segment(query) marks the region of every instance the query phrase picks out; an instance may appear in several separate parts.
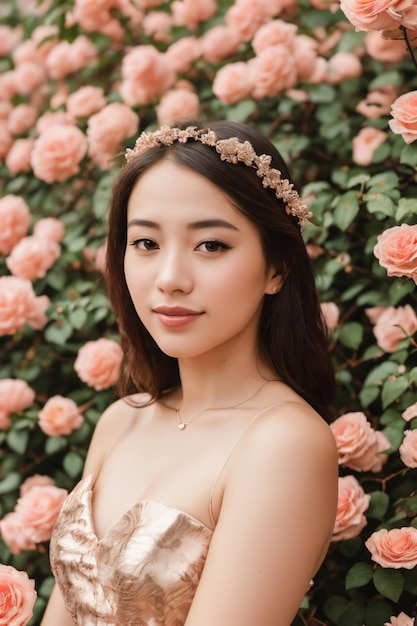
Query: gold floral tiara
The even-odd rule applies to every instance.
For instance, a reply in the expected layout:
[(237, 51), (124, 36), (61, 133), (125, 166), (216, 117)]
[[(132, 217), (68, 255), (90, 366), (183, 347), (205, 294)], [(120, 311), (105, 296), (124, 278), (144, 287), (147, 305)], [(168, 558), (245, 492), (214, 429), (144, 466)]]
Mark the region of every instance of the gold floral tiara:
[(262, 179), (262, 187), (273, 189), (277, 198), (282, 200), (285, 204), (286, 213), (296, 217), (301, 229), (312, 215), (307, 206), (301, 199), (293, 184), (287, 179), (281, 177), (281, 172), (277, 169), (269, 167), (273, 157), (266, 154), (257, 155), (251, 143), (247, 141), (242, 142), (236, 137), (220, 140), (212, 130), (203, 131), (191, 126), (184, 129), (163, 125), (158, 130), (151, 132), (143, 132), (138, 138), (133, 149), (127, 149), (125, 155), (127, 163), (151, 149), (161, 146), (171, 146), (176, 140), (180, 143), (186, 143), (190, 138), (203, 144), (214, 148), (219, 155), (221, 160), (233, 164), (242, 163), (255, 169), (258, 177)]

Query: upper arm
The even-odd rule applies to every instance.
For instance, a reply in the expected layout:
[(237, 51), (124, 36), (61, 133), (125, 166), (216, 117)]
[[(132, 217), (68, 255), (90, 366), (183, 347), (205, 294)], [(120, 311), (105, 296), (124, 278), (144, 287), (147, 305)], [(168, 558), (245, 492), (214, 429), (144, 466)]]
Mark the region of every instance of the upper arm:
[(40, 626), (43, 626), (65, 626), (75, 626), (70, 614), (66, 609), (58, 587), (56, 584), (50, 598)]
[(282, 408), (256, 422), (238, 446), (227, 474), (220, 516), (212, 540), (200, 583), (185, 626), (252, 626), (257, 623), (266, 626), (289, 626), (294, 618), (305, 593), (326, 552), (334, 524), (337, 502), (338, 465), (334, 439), (328, 426), (308, 409), (287, 406), (284, 414)]

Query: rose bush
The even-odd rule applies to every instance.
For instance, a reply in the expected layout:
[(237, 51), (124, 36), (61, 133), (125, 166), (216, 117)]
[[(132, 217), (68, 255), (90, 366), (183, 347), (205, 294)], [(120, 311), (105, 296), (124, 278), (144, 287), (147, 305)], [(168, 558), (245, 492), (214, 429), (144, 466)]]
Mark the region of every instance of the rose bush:
[[(199, 0), (102, 0), (34, 1), (12, 0), (0, 4), (0, 444), (0, 558), (11, 576), (0, 624), (39, 623), (53, 584), (48, 559), (48, 540), (61, 504), (81, 476), (88, 445), (99, 416), (115, 397), (113, 387), (123, 358), (102, 278), (109, 193), (125, 147), (132, 145), (136, 133), (183, 114), (242, 121), (257, 127), (272, 139), (289, 163), (314, 216), (303, 232), (314, 267), (337, 377), (337, 394), (332, 408), (340, 465), (340, 494), (333, 540), (324, 563), (303, 602), (293, 626), (411, 626), (415, 623), (417, 586), (416, 542), (417, 322), (416, 261), (417, 188), (417, 119), (416, 6), (409, 0)], [(36, 582), (36, 604), (32, 582), (26, 596), (16, 582), (29, 580), (23, 570)]]

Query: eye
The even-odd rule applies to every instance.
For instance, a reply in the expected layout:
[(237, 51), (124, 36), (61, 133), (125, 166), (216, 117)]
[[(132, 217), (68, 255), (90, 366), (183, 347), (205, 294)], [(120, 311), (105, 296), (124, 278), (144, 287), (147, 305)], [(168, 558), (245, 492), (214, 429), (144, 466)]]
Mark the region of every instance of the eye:
[(151, 251), (158, 249), (158, 244), (153, 240), (145, 238), (140, 238), (128, 242), (130, 246), (133, 246), (134, 248), (142, 250)]
[(212, 253), (221, 252), (230, 249), (230, 246), (218, 240), (207, 240), (198, 245), (196, 249), (205, 252)]

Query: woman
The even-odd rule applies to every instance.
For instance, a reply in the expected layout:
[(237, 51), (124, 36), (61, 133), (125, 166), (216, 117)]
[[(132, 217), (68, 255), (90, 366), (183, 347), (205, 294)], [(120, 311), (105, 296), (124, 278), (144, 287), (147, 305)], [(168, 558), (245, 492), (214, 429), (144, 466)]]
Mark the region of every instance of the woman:
[(141, 134), (115, 182), (110, 210), (107, 253), (107, 279), (109, 294), (119, 325), (126, 360), (119, 387), (122, 398), (106, 411), (97, 426), (86, 463), (84, 478), (65, 502), (51, 541), (51, 561), (57, 583), (41, 626), (99, 625), (234, 626), (289, 626), (324, 556), (332, 534), (337, 500), (337, 458), (333, 437), (325, 421), (334, 383), (312, 271), (300, 231), (310, 214), (292, 185), (285, 165), (273, 145), (255, 130), (236, 123), (214, 122), (209, 128), (184, 125)]

